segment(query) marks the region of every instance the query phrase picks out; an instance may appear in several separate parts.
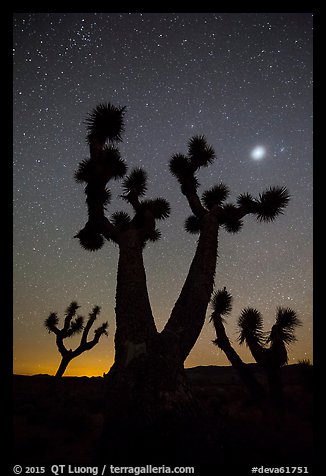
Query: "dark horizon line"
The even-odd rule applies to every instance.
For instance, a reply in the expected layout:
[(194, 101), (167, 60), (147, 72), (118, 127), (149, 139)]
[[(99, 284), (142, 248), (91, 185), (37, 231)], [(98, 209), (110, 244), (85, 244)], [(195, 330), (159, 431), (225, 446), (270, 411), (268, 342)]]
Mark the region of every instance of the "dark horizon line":
[[(217, 368), (221, 369), (228, 368), (235, 368), (231, 364), (225, 365), (214, 365), (210, 364), (208, 365), (200, 365), (192, 367), (185, 367), (185, 371), (189, 370), (193, 370), (207, 368)], [(55, 377), (55, 375), (45, 373), (33, 374), (21, 374), (13, 373), (12, 376), (15, 377)], [(94, 375), (90, 376), (84, 375), (64, 375), (60, 378), (104, 378), (100, 375)], [(288, 363), (281, 368), (285, 368), (287, 367), (300, 365), (304, 361), (309, 361), (310, 365), (313, 365), (313, 362), (309, 359), (302, 359), (300, 362), (298, 361), (294, 363)], [(258, 367), (259, 369), (259, 365), (255, 362), (250, 362), (245, 365)]]

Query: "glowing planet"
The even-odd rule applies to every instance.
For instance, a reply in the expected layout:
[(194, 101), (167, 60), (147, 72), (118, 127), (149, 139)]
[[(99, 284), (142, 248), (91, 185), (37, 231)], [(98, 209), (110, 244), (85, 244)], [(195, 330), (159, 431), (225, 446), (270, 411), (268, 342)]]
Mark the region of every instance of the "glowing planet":
[(256, 146), (251, 152), (251, 158), (254, 160), (260, 160), (264, 158), (266, 154), (266, 150), (265, 147), (261, 146)]

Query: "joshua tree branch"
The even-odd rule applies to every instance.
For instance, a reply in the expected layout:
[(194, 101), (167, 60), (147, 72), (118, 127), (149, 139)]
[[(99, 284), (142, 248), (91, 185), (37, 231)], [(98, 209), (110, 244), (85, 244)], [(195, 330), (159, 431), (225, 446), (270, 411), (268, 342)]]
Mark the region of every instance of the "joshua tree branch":
[(57, 336), (59, 336), (61, 331), (55, 326), (54, 325), (51, 329), (51, 333), (52, 332)]
[(149, 210), (145, 210), (144, 214), (143, 215), (143, 226), (140, 231), (140, 234), (143, 240), (146, 240), (148, 236), (150, 236), (155, 230), (155, 226), (156, 224), (155, 219), (153, 215)]
[(183, 192), (186, 197), (188, 201), (188, 203), (193, 214), (199, 218), (202, 218), (207, 212), (207, 211), (202, 204), (196, 190), (194, 190), (189, 187), (184, 187), (184, 191)]
[(213, 321), (216, 333), (216, 340), (212, 341), (216, 345), (224, 352), (229, 361), (232, 365), (238, 372), (239, 376), (253, 397), (260, 399), (264, 396), (264, 389), (255, 377), (251, 371), (251, 370), (242, 360), (231, 344), (225, 330), (223, 323), (222, 317), (214, 312), (211, 320)]
[(104, 237), (108, 240), (112, 240), (117, 243), (119, 243), (120, 234), (116, 227), (109, 221), (107, 217), (103, 217), (102, 222), (101, 220), (101, 225), (99, 228), (99, 230)]
[(258, 363), (261, 365), (265, 365), (266, 355), (267, 348), (266, 350), (262, 345), (258, 343), (256, 339), (250, 336), (248, 336), (246, 340), (247, 345), (249, 348), (252, 355), (256, 361)]
[(196, 251), (185, 282), (178, 299), (172, 311), (170, 318), (162, 332), (163, 338), (171, 338), (171, 336), (178, 340), (183, 360), (185, 360), (196, 341), (204, 324), (207, 307), (213, 290), (215, 270), (217, 257), (218, 235), (219, 224), (214, 213), (207, 212), (203, 219), (203, 223), (200, 234)]
[(91, 341), (82, 343), (72, 352), (73, 359), (74, 358), (80, 355), (84, 352), (90, 350), (99, 342), (100, 336), (95, 334), (94, 338)]
[(67, 348), (65, 346), (63, 340), (65, 337), (65, 335), (63, 331), (62, 330), (57, 333), (56, 336), (56, 344), (60, 353), (63, 357), (67, 356), (68, 352), (69, 352)]
[(92, 326), (95, 321), (96, 317), (92, 317), (90, 318), (89, 318), (86, 324), (82, 334), (81, 341), (81, 345), (83, 345), (87, 343), (87, 338), (90, 330)]
[(136, 190), (132, 189), (130, 192), (122, 196), (133, 208), (135, 211), (136, 212), (139, 210), (140, 206), (139, 196)]
[(65, 338), (69, 329), (71, 322), (74, 316), (74, 315), (70, 313), (69, 312), (65, 318), (64, 325), (64, 326), (61, 331), (60, 333), (61, 333), (62, 338)]
[(88, 208), (88, 213), (89, 219), (87, 224), (94, 229), (99, 233), (103, 234), (106, 238), (111, 239), (115, 241), (118, 237), (118, 232), (112, 223), (105, 217), (104, 208), (104, 203), (100, 191), (103, 195), (105, 191), (105, 185), (104, 183), (100, 189), (99, 185), (96, 183), (91, 186), (91, 184), (88, 184), (85, 190), (87, 197), (86, 201)]

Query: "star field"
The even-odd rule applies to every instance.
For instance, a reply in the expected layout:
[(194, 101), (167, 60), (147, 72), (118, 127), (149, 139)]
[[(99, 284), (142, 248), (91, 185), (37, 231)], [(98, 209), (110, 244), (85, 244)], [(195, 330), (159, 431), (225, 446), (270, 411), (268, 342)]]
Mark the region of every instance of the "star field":
[[(252, 361), (250, 354), (236, 343), (236, 321), (243, 307), (254, 306), (262, 312), (267, 331), (271, 326), (278, 306), (289, 306), (296, 310), (304, 325), (297, 331), (298, 342), (290, 347), (290, 362), (312, 357), (312, 55), (313, 20), (311, 13), (16, 13), (13, 20), (14, 208), (14, 372), (19, 373), (54, 373), (60, 360), (53, 336), (47, 334), (42, 322), (52, 310), (62, 318), (65, 309), (72, 300), (78, 300), (85, 317), (95, 303), (102, 307), (98, 322), (109, 321), (109, 336), (91, 351), (71, 363), (66, 375), (100, 375), (108, 370), (113, 360), (115, 288), (118, 250), (111, 242), (95, 253), (85, 252), (73, 237), (87, 221), (84, 188), (74, 182), (74, 173), (80, 161), (88, 156), (84, 118), (99, 102), (106, 102), (127, 107), (125, 132), (120, 150), (129, 167), (143, 166), (149, 174), (148, 198), (162, 196), (171, 203), (171, 217), (161, 224), (162, 240), (146, 247), (144, 255), (150, 298), (158, 329), (163, 328), (185, 279), (196, 245), (196, 238), (184, 231), (183, 222), (191, 214), (186, 200), (168, 169), (168, 161), (173, 153), (185, 153), (189, 137), (203, 133), (215, 150), (217, 159), (212, 166), (199, 172), (200, 193), (222, 180), (231, 190), (230, 203), (241, 193), (248, 192), (256, 196), (273, 185), (286, 186), (291, 194), (290, 205), (274, 223), (260, 224), (252, 217), (246, 217), (242, 231), (234, 235), (221, 230), (215, 288), (227, 287), (234, 297), (234, 307), (227, 324), (228, 335), (245, 361)], [(227, 364), (226, 358), (211, 342), (215, 335), (208, 318), (197, 343), (186, 362), (186, 366)], [(129, 208), (119, 197), (122, 184), (117, 180), (111, 187), (114, 198), (107, 214)], [(259, 160), (253, 160), (250, 153), (258, 146), (264, 147), (265, 155)]]

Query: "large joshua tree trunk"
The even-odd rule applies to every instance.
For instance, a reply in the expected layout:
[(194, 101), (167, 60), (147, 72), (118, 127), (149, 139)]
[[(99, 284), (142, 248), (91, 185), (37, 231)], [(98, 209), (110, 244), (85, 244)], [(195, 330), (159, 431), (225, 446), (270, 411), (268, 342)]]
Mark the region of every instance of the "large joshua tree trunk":
[(146, 277), (143, 260), (143, 255), (142, 244), (136, 231), (130, 229), (121, 240), (117, 276), (116, 303), (116, 310), (115, 359), (115, 366), (118, 368), (126, 368), (132, 360), (141, 355), (147, 353), (151, 346), (151, 343), (156, 336), (157, 332), (152, 312), (147, 289)]
[(132, 449), (139, 441), (139, 431), (142, 436), (142, 444), (150, 445), (152, 452), (157, 452), (163, 447), (180, 448), (180, 438), (184, 440), (183, 448), (186, 452), (186, 432), (190, 435), (196, 433), (198, 409), (185, 375), (184, 361), (196, 341), (204, 323), (207, 308), (213, 287), (217, 250), (217, 238), (218, 226), (216, 218), (212, 217), (206, 219), (188, 275), (180, 296), (162, 333), (157, 332), (151, 310), (147, 289), (141, 248), (135, 235), (131, 235), (120, 244), (116, 299), (116, 317), (117, 327), (115, 341), (115, 362), (107, 376), (106, 418), (105, 425), (105, 441), (111, 441), (115, 448), (114, 452), (117, 458), (120, 451), (125, 452), (126, 443)]
[[(179, 370), (183, 368), (184, 361), (198, 338), (204, 323), (207, 308), (213, 288), (217, 253), (218, 222), (214, 215), (206, 215), (194, 258), (186, 280), (179, 297), (172, 311), (171, 316), (162, 332), (158, 333), (156, 329), (148, 295), (141, 245), (136, 234), (129, 232), (121, 243), (118, 268), (116, 300), (116, 320), (117, 326), (115, 340), (116, 355), (113, 371), (125, 369), (133, 365), (133, 362), (146, 360), (146, 355), (150, 355), (156, 365), (173, 367)], [(170, 376), (165, 380), (162, 375), (156, 375), (161, 388), (166, 384), (170, 389), (172, 385)]]

